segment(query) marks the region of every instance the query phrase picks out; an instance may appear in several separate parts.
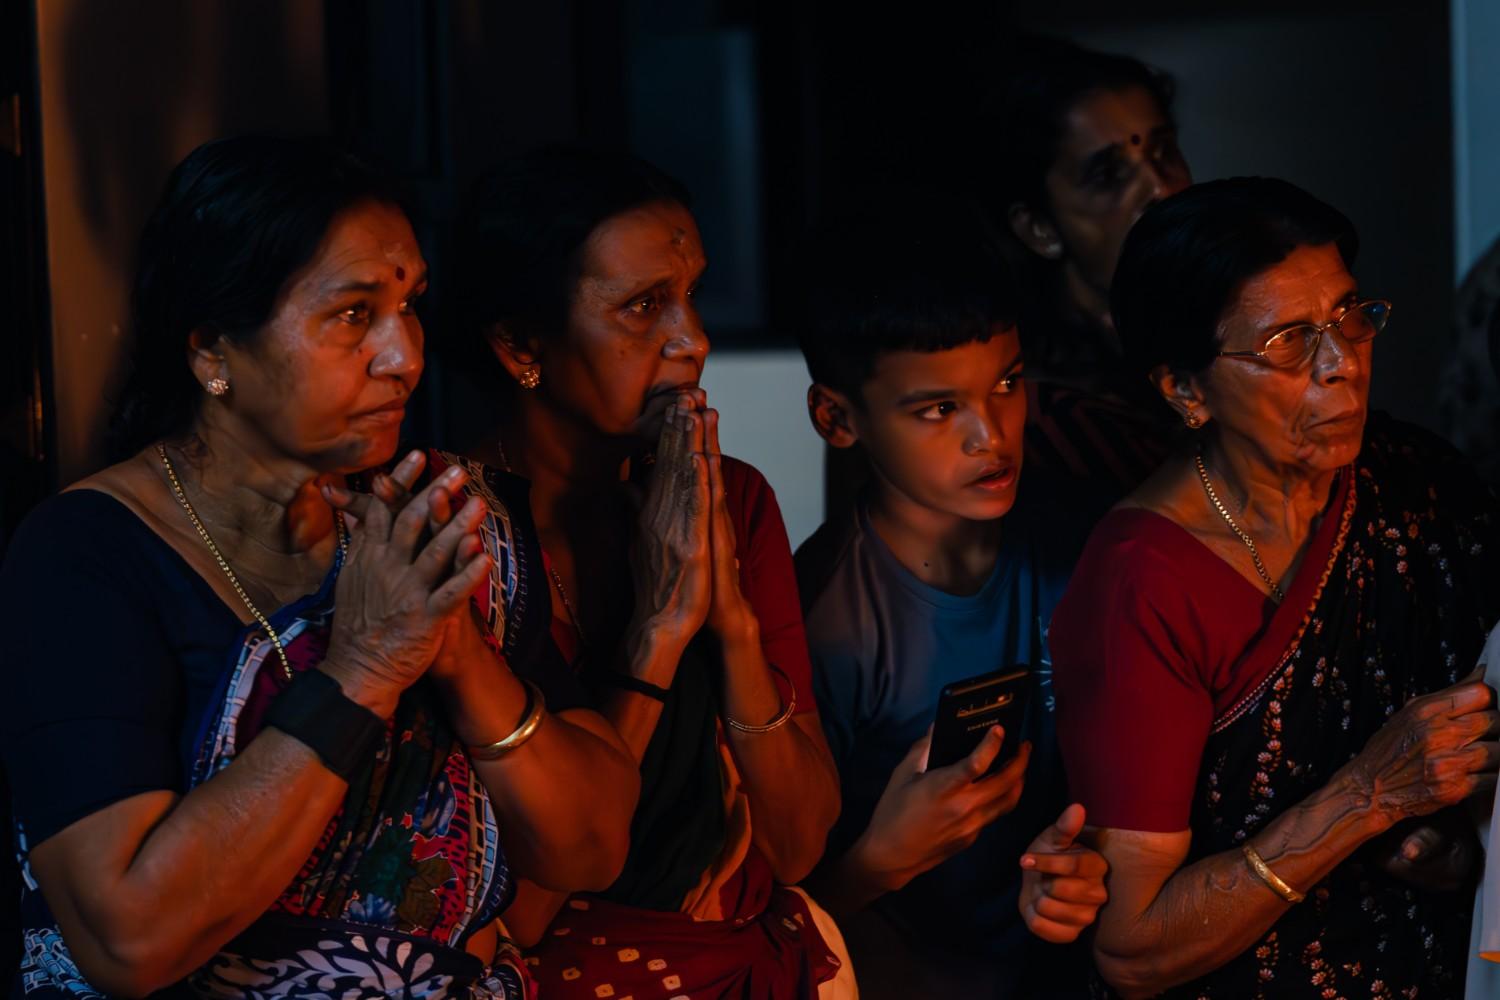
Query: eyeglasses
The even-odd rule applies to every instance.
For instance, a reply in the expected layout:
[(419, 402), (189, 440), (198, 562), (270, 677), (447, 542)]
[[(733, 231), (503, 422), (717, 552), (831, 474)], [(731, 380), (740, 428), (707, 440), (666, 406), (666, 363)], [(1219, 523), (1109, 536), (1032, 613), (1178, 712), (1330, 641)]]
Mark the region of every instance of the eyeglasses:
[(1251, 359), (1257, 359), (1271, 366), (1281, 368), (1299, 368), (1309, 363), (1315, 356), (1325, 333), (1336, 329), (1346, 342), (1353, 344), (1369, 341), (1386, 326), (1392, 306), (1385, 300), (1363, 300), (1352, 303), (1338, 317), (1323, 325), (1301, 324), (1280, 330), (1265, 341), (1259, 351), (1220, 351), (1217, 357)]

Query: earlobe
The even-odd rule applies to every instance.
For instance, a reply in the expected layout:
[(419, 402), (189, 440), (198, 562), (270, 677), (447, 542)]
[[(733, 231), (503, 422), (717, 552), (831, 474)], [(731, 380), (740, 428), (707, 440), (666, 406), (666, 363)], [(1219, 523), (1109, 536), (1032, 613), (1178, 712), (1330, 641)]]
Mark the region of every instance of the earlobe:
[(502, 323), (497, 322), (489, 325), (483, 332), (491, 352), (511, 377), (519, 382), (523, 379), (524, 374), (535, 369), (537, 365), (536, 352)]
[(808, 389), (807, 402), (810, 421), (819, 435), (832, 447), (845, 448), (853, 446), (858, 441), (858, 435), (850, 418), (850, 403), (843, 394), (820, 383), (814, 383)]
[(1175, 371), (1166, 365), (1159, 365), (1151, 371), (1149, 377), (1163, 399), (1179, 416), (1190, 429), (1196, 430), (1212, 419), (1212, 414), (1198, 382), (1191, 374)]
[(228, 365), (222, 350), (221, 337), (214, 331), (204, 328), (196, 328), (188, 336), (188, 362), (196, 381), (214, 395), (223, 395), (223, 390), (217, 391), (208, 387), (221, 385), (227, 390), (229, 374)]
[(1043, 215), (1022, 202), (1015, 202), (1007, 209), (1007, 221), (1014, 236), (1031, 252), (1048, 260), (1060, 260), (1064, 254), (1063, 243), (1053, 223)]

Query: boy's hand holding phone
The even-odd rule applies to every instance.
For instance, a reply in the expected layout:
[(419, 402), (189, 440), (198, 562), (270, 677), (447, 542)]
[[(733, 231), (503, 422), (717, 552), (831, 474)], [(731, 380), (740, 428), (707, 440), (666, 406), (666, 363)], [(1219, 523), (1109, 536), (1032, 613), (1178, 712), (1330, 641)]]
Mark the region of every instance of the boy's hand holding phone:
[(991, 728), (968, 756), (949, 766), (927, 770), (931, 731), (916, 742), (891, 775), (865, 831), (851, 849), (861, 868), (886, 892), (897, 890), (915, 877), (971, 846), (983, 828), (1014, 809), (1022, 794), (1032, 744), (1024, 741), (1013, 758), (992, 774), (987, 774), (1001, 751), (1005, 732), (997, 726)]
[(1075, 842), (1084, 827), (1085, 811), (1083, 805), (1073, 804), (1066, 808), (1057, 821), (1032, 842), (1020, 862), (1024, 871), (1019, 902), (1020, 912), (1029, 930), (1039, 938), (1054, 943), (1069, 943), (1094, 922), (1100, 909), (1109, 898), (1103, 882), (1109, 867), (1102, 855)]

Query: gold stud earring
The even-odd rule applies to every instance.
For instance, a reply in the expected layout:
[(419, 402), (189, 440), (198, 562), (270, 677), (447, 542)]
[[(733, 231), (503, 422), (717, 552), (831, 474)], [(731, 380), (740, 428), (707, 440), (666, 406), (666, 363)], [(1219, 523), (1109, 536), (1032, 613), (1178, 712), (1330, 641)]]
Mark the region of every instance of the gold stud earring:
[(204, 385), (207, 392), (216, 397), (220, 397), (226, 394), (229, 388), (229, 383), (227, 379), (220, 377), (216, 377), (211, 379)]
[(532, 390), (536, 389), (539, 385), (541, 381), (540, 369), (534, 366), (524, 369), (517, 378), (518, 383), (523, 389)]
[(1205, 421), (1195, 412), (1189, 412), (1185, 418), (1185, 422), (1187, 427), (1195, 430), (1201, 427)]

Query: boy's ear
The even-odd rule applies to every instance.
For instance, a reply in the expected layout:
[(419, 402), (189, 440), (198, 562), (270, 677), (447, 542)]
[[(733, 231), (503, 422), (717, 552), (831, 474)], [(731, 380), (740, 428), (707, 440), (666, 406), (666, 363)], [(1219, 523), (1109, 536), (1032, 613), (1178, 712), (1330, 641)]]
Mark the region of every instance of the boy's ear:
[(851, 416), (852, 404), (844, 394), (821, 383), (814, 383), (809, 387), (807, 398), (809, 417), (816, 431), (829, 445), (839, 448), (851, 448), (859, 439)]

